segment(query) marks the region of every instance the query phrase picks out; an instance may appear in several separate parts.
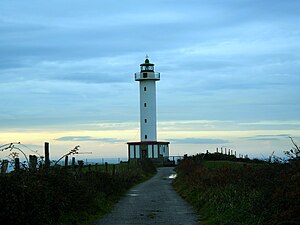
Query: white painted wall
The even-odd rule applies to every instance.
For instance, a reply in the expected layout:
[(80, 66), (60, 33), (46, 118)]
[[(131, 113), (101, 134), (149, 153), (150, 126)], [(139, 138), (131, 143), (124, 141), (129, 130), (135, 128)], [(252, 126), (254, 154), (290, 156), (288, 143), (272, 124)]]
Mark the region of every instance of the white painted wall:
[[(144, 80), (139, 80), (140, 84), (140, 135), (141, 141), (157, 141), (156, 120), (156, 83), (155, 85), (156, 80), (151, 79), (147, 80), (148, 79), (142, 79)], [(153, 72), (146, 72), (149, 74), (155, 73)]]
[[(161, 156), (165, 157), (169, 157), (169, 148), (168, 144), (151, 144), (147, 145), (147, 157), (150, 158), (158, 158)], [(132, 144), (134, 145), (130, 145), (129, 154), (129, 158), (131, 159), (135, 158), (139, 158), (141, 157), (140, 150), (140, 145), (138, 144), (136, 145)], [(153, 147), (153, 152), (152, 150)], [(159, 152), (160, 154), (157, 153)], [(159, 149), (158, 147), (159, 145)], [(134, 150), (135, 148), (135, 152)]]

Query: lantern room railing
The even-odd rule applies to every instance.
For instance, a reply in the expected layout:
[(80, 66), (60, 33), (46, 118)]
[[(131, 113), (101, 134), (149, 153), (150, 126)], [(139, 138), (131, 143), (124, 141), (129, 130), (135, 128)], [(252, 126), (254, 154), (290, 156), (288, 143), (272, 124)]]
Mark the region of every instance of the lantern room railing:
[(160, 80), (160, 73), (156, 72), (137, 72), (139, 73), (135, 73), (135, 79), (136, 81), (143, 80)]

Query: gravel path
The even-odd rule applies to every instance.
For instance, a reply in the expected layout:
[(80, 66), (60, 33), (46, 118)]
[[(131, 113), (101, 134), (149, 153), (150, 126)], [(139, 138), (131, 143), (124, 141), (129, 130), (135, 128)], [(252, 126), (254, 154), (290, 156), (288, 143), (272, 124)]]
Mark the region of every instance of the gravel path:
[(153, 178), (130, 189), (126, 196), (121, 199), (115, 206), (111, 213), (108, 214), (103, 218), (93, 224), (98, 225), (136, 225), (134, 224), (143, 225), (150, 225), (154, 224), (169, 225), (199, 225), (197, 216), (193, 211), (190, 205), (187, 204), (173, 189), (171, 185), (172, 180), (171, 176), (175, 174), (172, 168), (166, 167), (164, 168), (159, 168), (157, 173)]

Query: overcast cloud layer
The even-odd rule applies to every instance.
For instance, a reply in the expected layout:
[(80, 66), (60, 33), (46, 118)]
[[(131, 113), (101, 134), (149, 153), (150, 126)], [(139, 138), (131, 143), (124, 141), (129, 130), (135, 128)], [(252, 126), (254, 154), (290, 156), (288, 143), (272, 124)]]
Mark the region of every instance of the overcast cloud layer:
[[(275, 135), (286, 134), (298, 137), (300, 126), (299, 72), (300, 68), (300, 0), (281, 0), (239, 0), (217, 1), (208, 0), (182, 1), (159, 0), (149, 1), (128, 0), (124, 1), (95, 1), (63, 0), (44, 1), (32, 0), (22, 1), (0, 1), (0, 131), (43, 129), (96, 129), (96, 124), (119, 124), (118, 131), (128, 124), (137, 124), (139, 115), (138, 100), (138, 85), (133, 78), (133, 74), (139, 70), (139, 66), (147, 53), (156, 67), (156, 71), (161, 73), (161, 81), (157, 83), (158, 123), (169, 125), (159, 128), (163, 131), (209, 130), (213, 131), (248, 130), (269, 130), (270, 132), (249, 137), (251, 141), (276, 140), (283, 136), (273, 136), (272, 130), (287, 130)], [(176, 143), (193, 144), (227, 143), (231, 141), (223, 137), (182, 136), (177, 138), (170, 133), (162, 136)], [(123, 137), (121, 131), (119, 137), (94, 137), (89, 134), (77, 136), (61, 135), (54, 140), (100, 141), (109, 142), (136, 138), (135, 136)], [(0, 143), (6, 143), (11, 140), (0, 138)]]

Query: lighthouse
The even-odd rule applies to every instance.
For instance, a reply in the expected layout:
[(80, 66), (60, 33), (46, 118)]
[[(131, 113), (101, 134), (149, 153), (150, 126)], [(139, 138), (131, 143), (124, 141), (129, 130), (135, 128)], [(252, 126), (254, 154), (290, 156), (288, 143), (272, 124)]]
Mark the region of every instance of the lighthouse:
[(139, 81), (140, 97), (140, 138), (142, 142), (149, 141), (157, 141), (156, 115), (156, 81), (160, 81), (160, 73), (154, 72), (154, 64), (150, 63), (147, 57), (143, 64), (139, 64), (141, 69), (139, 73), (135, 73), (135, 81)]
[(156, 107), (156, 82), (160, 80), (160, 73), (155, 72), (153, 62), (152, 64), (146, 55), (144, 63), (140, 64), (140, 71), (135, 74), (135, 81), (139, 81), (140, 111), (140, 141), (136, 142), (128, 142), (128, 156), (129, 160), (137, 159), (141, 159), (148, 158), (154, 161), (163, 163), (164, 161), (168, 160), (169, 154), (169, 142), (157, 141), (157, 130)]

